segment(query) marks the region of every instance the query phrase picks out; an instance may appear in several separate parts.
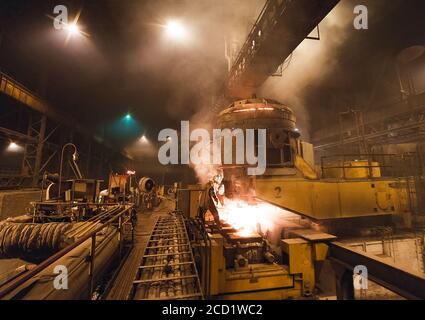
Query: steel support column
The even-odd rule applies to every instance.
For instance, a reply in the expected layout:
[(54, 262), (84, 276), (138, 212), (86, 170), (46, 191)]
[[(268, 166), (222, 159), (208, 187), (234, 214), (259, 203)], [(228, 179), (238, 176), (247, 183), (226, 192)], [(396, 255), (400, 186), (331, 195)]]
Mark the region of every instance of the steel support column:
[(46, 129), (47, 123), (47, 119), (46, 115), (42, 115), (40, 125), (40, 129), (38, 137), (38, 143), (37, 143), (35, 159), (34, 169), (32, 185), (34, 187), (36, 187), (38, 183), (40, 172), (41, 165), (43, 157), (43, 150), (44, 146)]
[(32, 177), (32, 181), (31, 186), (36, 187), (37, 186), (41, 165), (43, 158), (43, 149), (45, 141), (45, 136), (47, 123), (47, 119), (46, 115), (40, 115), (40, 119), (36, 119), (37, 115), (32, 115), (28, 128), (27, 136), (31, 138), (35, 142), (30, 142), (26, 143), (25, 148), (23, 161), (22, 170), (21, 174), (24, 176), (28, 175)]

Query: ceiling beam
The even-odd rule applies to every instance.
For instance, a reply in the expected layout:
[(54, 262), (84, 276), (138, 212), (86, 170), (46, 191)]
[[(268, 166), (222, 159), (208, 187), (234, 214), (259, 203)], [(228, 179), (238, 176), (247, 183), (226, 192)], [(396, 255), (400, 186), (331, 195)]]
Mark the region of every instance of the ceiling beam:
[(68, 114), (63, 113), (49, 104), (37, 95), (15, 80), (9, 76), (1, 72), (0, 73), (0, 92), (20, 102), (30, 108), (40, 113), (45, 115), (53, 121), (63, 124), (84, 135), (89, 136), (93, 136), (94, 134), (88, 130), (79, 120)]

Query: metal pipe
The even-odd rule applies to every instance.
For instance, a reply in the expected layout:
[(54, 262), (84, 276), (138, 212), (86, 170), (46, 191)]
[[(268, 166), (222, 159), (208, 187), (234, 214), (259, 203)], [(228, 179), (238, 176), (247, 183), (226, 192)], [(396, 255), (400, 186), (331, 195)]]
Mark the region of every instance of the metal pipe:
[(76, 156), (77, 156), (77, 147), (72, 143), (67, 143), (62, 147), (60, 165), (59, 178), (58, 195), (58, 199), (60, 199), (61, 186), (62, 182), (62, 176), (63, 162), (64, 150), (67, 148), (65, 147), (71, 146), (74, 148), (74, 152), (73, 157)]
[(69, 245), (49, 258), (45, 260), (39, 264), (33, 269), (23, 275), (12, 282), (0, 291), (0, 299), (4, 298), (5, 296), (18, 287), (35, 276), (47, 267), (83, 243), (94, 235), (101, 231), (105, 226), (112, 223), (118, 219), (119, 217), (133, 208), (133, 206), (129, 206), (126, 208), (124, 207), (122, 211), (104, 224), (98, 227), (75, 242)]

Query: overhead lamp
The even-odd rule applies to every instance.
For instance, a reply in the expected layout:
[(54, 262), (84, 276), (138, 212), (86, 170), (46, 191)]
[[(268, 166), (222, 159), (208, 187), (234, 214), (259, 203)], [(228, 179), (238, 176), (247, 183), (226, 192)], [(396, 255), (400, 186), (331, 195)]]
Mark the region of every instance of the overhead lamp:
[(171, 20), (166, 23), (165, 27), (167, 36), (171, 39), (176, 40), (183, 40), (188, 37), (187, 36), (187, 30), (185, 26), (179, 21), (175, 20)]
[(17, 152), (21, 150), (23, 148), (16, 143), (12, 141), (11, 141), (7, 148), (7, 151), (13, 152)]
[(76, 22), (69, 24), (64, 28), (67, 30), (70, 37), (81, 35), (81, 32), (79, 27)]

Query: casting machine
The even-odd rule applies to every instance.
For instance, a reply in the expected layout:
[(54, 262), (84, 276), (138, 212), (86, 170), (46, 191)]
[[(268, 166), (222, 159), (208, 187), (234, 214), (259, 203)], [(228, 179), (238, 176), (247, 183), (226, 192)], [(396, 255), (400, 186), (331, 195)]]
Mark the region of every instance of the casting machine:
[[(337, 236), (341, 239), (348, 235), (360, 236), (366, 230), (383, 227), (396, 231), (396, 227), (408, 227), (411, 221), (411, 212), (416, 200), (411, 195), (410, 185), (407, 178), (396, 178), (391, 176), (391, 157), (386, 155), (358, 155), (352, 159), (348, 156), (330, 157), (322, 160), (320, 166), (315, 165), (312, 145), (301, 140), (294, 115), (291, 109), (276, 101), (261, 99), (249, 99), (236, 102), (219, 114), (218, 123), (220, 128), (267, 129), (267, 167), (263, 176), (249, 176), (246, 169), (250, 164), (224, 165), (220, 167), (221, 175), (203, 189), (198, 186), (190, 186), (185, 190), (188, 196), (180, 198), (188, 200), (190, 205), (180, 205), (181, 210), (188, 216), (201, 221), (209, 240), (202, 240), (201, 232), (189, 228), (195, 240), (194, 252), (201, 257), (198, 267), (202, 283), (210, 296), (220, 299), (274, 299), (315, 298), (318, 280), (325, 265), (330, 269), (331, 253), (344, 251), (347, 255), (343, 259), (352, 259), (350, 250), (336, 243)], [(332, 260), (345, 275), (338, 277), (347, 283), (347, 264), (339, 257)], [(374, 264), (378, 263), (376, 279), (383, 279), (381, 271), (388, 267), (380, 261), (368, 257)], [(252, 217), (252, 211), (259, 217), (247, 230), (244, 226)], [(234, 135), (233, 140), (241, 139), (241, 135)], [(224, 187), (223, 199), (219, 196)]]
[(225, 192), (228, 198), (242, 198), (252, 196), (308, 218), (316, 222), (331, 222), (347, 220), (352, 224), (352, 219), (364, 218), (370, 221), (378, 219), (378, 223), (388, 223), (392, 216), (392, 222), (403, 219), (405, 226), (410, 226), (412, 208), (415, 204), (407, 178), (396, 178), (391, 176), (391, 155), (383, 155), (377, 154), (329, 157), (321, 161), (321, 166), (315, 166), (313, 146), (301, 140), (299, 132), (296, 126), (295, 117), (291, 109), (275, 101), (263, 99), (249, 99), (236, 102), (220, 113), (218, 123), (221, 128), (267, 129), (267, 169), (263, 176), (247, 176), (247, 164), (227, 166), (223, 166)]
[[(319, 166), (315, 163), (313, 145), (301, 140), (295, 117), (291, 109), (276, 101), (255, 98), (256, 91), (278, 68), (304, 39), (320, 40), (319, 23), (340, 1), (300, 1), (268, 0), (231, 67), (228, 79), (226, 96), (235, 102), (219, 114), (218, 124), (221, 129), (267, 129), (266, 153), (267, 165), (265, 173), (260, 176), (249, 176), (246, 169), (250, 164), (224, 165), (220, 168), (222, 176), (217, 198), (224, 197), (224, 208), (231, 203), (242, 203), (241, 207), (232, 205), (227, 210), (243, 212), (230, 222), (201, 217), (211, 240), (211, 263), (209, 267), (201, 267), (202, 273), (209, 273), (208, 288), (212, 296), (220, 298), (296, 298), (314, 296), (321, 270), (331, 259), (336, 268), (338, 297), (344, 296), (343, 292), (352, 291), (353, 262), (361, 255), (355, 257), (349, 249), (335, 243), (335, 234), (341, 237), (349, 235), (358, 236), (382, 227), (396, 232), (397, 228), (412, 227), (412, 214), (416, 207), (416, 195), (410, 179), (393, 176), (391, 155), (366, 154), (334, 156), (321, 159)], [(281, 209), (285, 221), (271, 222), (278, 235), (271, 235), (260, 228), (249, 234), (234, 229), (240, 222), (249, 220), (249, 212), (253, 210), (264, 216), (258, 220), (265, 222), (269, 217), (263, 207), (264, 202)], [(408, 290), (402, 283), (424, 283), (423, 277), (403, 271), (409, 279), (391, 286), (383, 271), (390, 267), (374, 258), (362, 256), (358, 261), (368, 260), (374, 267), (373, 277), (379, 283), (398, 292), (411, 292), (405, 297), (419, 297), (418, 285), (412, 285)], [(190, 205), (183, 210), (194, 218), (198, 213), (194, 208), (199, 207), (203, 213), (207, 207), (214, 217), (220, 213), (220, 220), (226, 220), (220, 211), (223, 201), (215, 201), (213, 196), (206, 207), (204, 199), (211, 186), (203, 192), (194, 187), (188, 188)], [(298, 218), (287, 216), (288, 212), (295, 213)], [(317, 27), (317, 38), (310, 33)], [(233, 139), (237, 141), (241, 137), (235, 134)], [(200, 201), (196, 196), (203, 193)], [(233, 153), (233, 164), (237, 163)], [(399, 270), (394, 265), (391, 270)]]
[[(257, 200), (255, 204), (243, 200), (234, 206), (227, 206), (232, 201), (226, 197), (223, 206), (216, 198), (211, 196), (210, 190), (192, 186), (179, 192), (187, 195), (181, 198), (190, 201), (190, 206), (181, 205), (182, 214), (187, 216), (188, 232), (192, 241), (192, 245), (199, 272), (204, 294), (208, 297), (216, 299), (281, 299), (314, 298), (317, 273), (327, 256), (330, 241), (335, 240), (335, 236), (318, 231), (311, 230), (307, 224), (302, 224), (297, 216), (275, 207)], [(240, 228), (239, 222), (252, 219), (252, 212), (257, 211), (257, 218), (263, 212), (265, 221), (268, 217), (271, 209), (277, 216), (275, 222), (279, 221), (279, 225), (272, 231), (265, 229), (261, 218), (252, 225), (248, 224), (248, 229)], [(227, 218), (234, 215), (236, 210), (238, 213), (234, 220)], [(214, 218), (214, 212), (219, 215), (220, 221)]]

